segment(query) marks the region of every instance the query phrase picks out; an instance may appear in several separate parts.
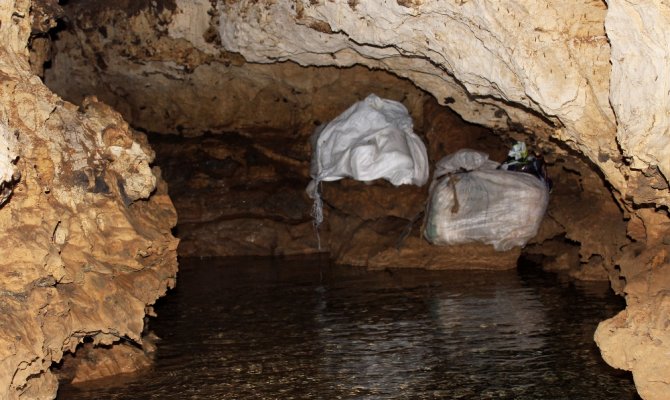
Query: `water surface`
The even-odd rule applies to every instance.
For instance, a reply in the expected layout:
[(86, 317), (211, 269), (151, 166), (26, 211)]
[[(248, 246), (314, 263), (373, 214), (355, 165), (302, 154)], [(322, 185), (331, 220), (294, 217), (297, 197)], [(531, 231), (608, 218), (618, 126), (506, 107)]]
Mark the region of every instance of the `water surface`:
[(332, 265), (317, 258), (293, 260), (246, 258), (222, 259), (181, 259), (177, 288), (156, 305), (158, 315), (149, 325), (160, 338), (155, 367), (140, 375), (76, 386), (62, 386), (58, 399), (578, 399), (638, 399), (629, 374), (608, 367), (601, 358), (592, 338), (598, 322), (617, 313), (625, 304), (610, 292), (606, 283), (567, 282), (529, 267), (507, 272), (474, 272), (395, 270), (371, 272), (358, 268)]

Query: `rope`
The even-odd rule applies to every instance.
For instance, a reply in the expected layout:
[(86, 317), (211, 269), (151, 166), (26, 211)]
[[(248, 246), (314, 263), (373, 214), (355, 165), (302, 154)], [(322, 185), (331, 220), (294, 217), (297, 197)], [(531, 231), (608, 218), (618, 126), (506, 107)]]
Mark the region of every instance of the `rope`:
[(321, 181), (317, 180), (315, 184), (315, 189), (313, 194), (314, 198), (314, 201), (311, 212), (311, 215), (314, 219), (313, 224), (317, 240), (317, 246), (319, 251), (321, 251), (321, 243), (319, 231), (320, 226), (322, 223), (324, 218), (323, 215), (323, 201), (321, 197)]

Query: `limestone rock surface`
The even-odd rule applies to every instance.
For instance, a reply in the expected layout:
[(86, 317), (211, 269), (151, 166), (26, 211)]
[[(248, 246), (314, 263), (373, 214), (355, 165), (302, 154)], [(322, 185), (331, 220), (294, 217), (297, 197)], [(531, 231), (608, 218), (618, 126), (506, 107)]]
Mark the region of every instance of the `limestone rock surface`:
[[(375, 269), (409, 267), (431, 269), (514, 269), (521, 249), (502, 253), (494, 251), (490, 246), (478, 245), (447, 247), (432, 246), (420, 237), (421, 215), (426, 206), (428, 186), (420, 187), (405, 185), (396, 187), (382, 180), (366, 183), (347, 180), (322, 183), (322, 193), (326, 208), (326, 220), (319, 232), (321, 250), (310, 213), (312, 201), (306, 197), (305, 187), (309, 179), (309, 149), (303, 146), (310, 141), (307, 136), (298, 136), (293, 140), (287, 140), (285, 132), (259, 131), (249, 134), (220, 133), (188, 138), (152, 134), (151, 139), (180, 216), (177, 233), (181, 239), (179, 251), (182, 256), (293, 255), (328, 251), (338, 263), (364, 266)], [(454, 113), (437, 105), (433, 100), (426, 100), (418, 114), (424, 117), (416, 122), (429, 149), (430, 159), (436, 159), (464, 147), (488, 151), (494, 159), (503, 160), (507, 153), (506, 144), (488, 130), (465, 123)], [(565, 195), (582, 201), (580, 185), (567, 182), (567, 190), (558, 194), (556, 202), (561, 203)], [(583, 247), (578, 247), (587, 258), (594, 253), (608, 256), (603, 249), (584, 239)], [(567, 227), (575, 221), (565, 220), (561, 215), (554, 217), (565, 224), (542, 240), (565, 234)], [(587, 200), (593, 207), (576, 207), (591, 215), (603, 205), (596, 201)], [(625, 226), (620, 222), (621, 235), (625, 235)], [(617, 229), (605, 229), (612, 234)], [(575, 207), (571, 201), (566, 207)]]
[[(64, 101), (50, 91), (30, 69), (27, 45), (33, 19), (30, 1), (5, 1), (0, 4), (0, 156), (3, 186), (11, 178), (13, 192), (0, 209), (0, 358), (0, 399), (53, 399), (58, 384), (50, 368), (68, 352), (73, 352), (86, 337), (95, 345), (112, 345), (122, 338), (141, 344), (145, 316), (156, 299), (175, 283), (177, 240), (169, 233), (176, 220), (176, 215), (159, 171), (148, 166), (151, 154), (141, 134), (132, 131), (117, 112), (92, 97), (80, 108)], [(115, 130), (115, 137), (125, 144), (117, 153), (113, 143), (105, 143), (105, 130)]]
[(618, 368), (632, 371), (636, 386), (643, 399), (662, 399), (668, 396), (670, 359), (667, 354), (667, 344), (670, 339), (670, 298), (667, 291), (670, 286), (670, 267), (668, 255), (668, 217), (646, 208), (637, 214), (629, 225), (629, 235), (636, 237), (639, 241), (625, 247), (624, 254), (619, 259), (622, 276), (626, 283), (623, 289), (626, 297), (627, 308), (614, 317), (599, 324), (595, 337), (605, 360), (610, 364)]
[[(576, 1), (558, 4), (532, 1), (476, 2), (472, 1), (454, 2), (399, 2), (289, 1), (268, 1), (261, 7), (251, 1), (226, 2), (222, 7), (219, 28), (222, 46), (227, 50), (241, 53), (249, 60), (263, 63), (290, 60), (306, 65), (341, 65), (363, 64), (392, 71), (409, 79), (468, 120), (499, 129), (511, 129), (516, 122), (539, 136), (555, 137), (572, 145), (595, 161), (601, 153), (614, 158), (619, 153), (616, 147), (614, 115), (609, 105), (609, 48), (604, 28), (606, 9), (604, 3)], [(599, 166), (615, 185), (624, 185), (622, 173), (610, 162)]]
[[(650, 167), (657, 167), (666, 179), (670, 179), (670, 112), (670, 96), (668, 92), (670, 85), (670, 60), (668, 54), (670, 47), (670, 32), (667, 28), (670, 23), (670, 6), (667, 2), (655, 0), (637, 0), (633, 1), (607, 0), (608, 9), (605, 25), (611, 45), (611, 61), (612, 65), (610, 98), (617, 120), (617, 140), (633, 169), (644, 170)], [(667, 190), (658, 194), (667, 197)]]
[(17, 148), (17, 138), (4, 123), (0, 123), (0, 206), (6, 202), (11, 194), (12, 190), (12, 187), (20, 177), (20, 173), (15, 164), (18, 157)]

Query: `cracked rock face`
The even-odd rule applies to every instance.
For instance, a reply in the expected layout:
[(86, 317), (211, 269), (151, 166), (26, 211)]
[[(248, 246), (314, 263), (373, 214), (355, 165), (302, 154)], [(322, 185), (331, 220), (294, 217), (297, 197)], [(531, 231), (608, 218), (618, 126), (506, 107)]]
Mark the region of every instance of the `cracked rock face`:
[[(227, 174), (239, 167), (258, 180), (283, 175), (297, 181), (306, 176), (307, 138), (317, 124), (332, 118), (375, 87), (388, 88), (380, 95), (402, 100), (419, 124), (436, 157), (456, 143), (468, 144), (467, 136), (440, 127), (441, 114), (425, 110), (426, 93), (467, 120), (494, 129), (505, 139), (524, 139), (547, 154), (557, 184), (541, 232), (525, 251), (552, 256), (552, 269), (577, 264), (571, 275), (588, 279), (609, 278), (615, 291), (626, 296), (627, 310), (600, 325), (596, 337), (605, 359), (614, 366), (633, 371), (637, 387), (644, 399), (664, 399), (670, 390), (667, 290), (669, 238), (668, 207), (670, 74), (669, 39), (670, 7), (661, 0), (544, 2), (528, 0), (438, 2), (425, 0), (386, 2), (280, 0), (198, 1), (70, 1), (63, 9), (69, 27), (54, 34), (55, 42), (38, 35), (31, 42), (31, 68), (63, 97), (84, 107), (79, 111), (50, 94), (29, 72), (25, 47), (31, 30), (41, 32), (55, 25), (48, 16), (60, 13), (53, 1), (32, 1), (35, 16), (28, 22), (29, 0), (0, 3), (0, 38), (9, 57), (0, 57), (3, 104), (16, 115), (2, 119), (10, 134), (0, 137), (0, 162), (4, 185), (14, 192), (0, 212), (5, 227), (41, 226), (42, 245), (22, 243), (18, 231), (4, 231), (13, 244), (34, 247), (15, 256), (25, 264), (43, 266), (56, 282), (77, 282), (79, 264), (83, 276), (93, 277), (102, 267), (89, 268), (91, 258), (116, 265), (135, 257), (126, 273), (144, 273), (168, 258), (171, 238), (138, 240), (168, 230), (175, 219), (159, 175), (150, 168), (153, 156), (143, 137), (132, 132), (115, 111), (86, 95), (92, 94), (121, 113), (133, 125), (149, 131), (192, 136), (238, 130), (253, 144), (243, 159), (235, 146), (207, 147), (216, 174)], [(232, 207), (231, 215), (180, 203), (194, 227), (191, 234), (247, 241), (236, 250), (307, 251), (314, 248), (306, 214), (280, 205), (301, 202), (298, 194), (264, 197), (252, 191), (247, 205)], [(341, 250), (339, 261), (361, 263), (360, 254), (373, 254), (366, 264), (392, 262), (391, 254), (374, 246), (388, 231), (406, 223), (408, 216), (377, 221), (371, 210), (347, 210), (347, 196), (367, 191), (384, 203), (384, 188), (343, 184), (326, 188), (333, 209), (331, 224), (343, 232), (360, 235), (368, 246)], [(47, 358), (24, 350), (18, 386), (33, 371), (45, 368)], [(108, 241), (109, 249), (93, 246), (90, 238), (111, 230), (133, 241)], [(40, 271), (27, 278), (8, 273), (7, 286), (37, 281), (57, 291)], [(254, 216), (266, 199), (280, 212), (253, 229)], [(203, 172), (185, 185), (188, 189), (213, 191)], [(249, 233), (230, 235), (231, 218), (247, 218)], [(420, 251), (406, 256), (420, 265), (430, 258)], [(41, 218), (19, 210), (54, 209)], [(190, 241), (183, 249), (200, 253), (202, 242)], [(161, 274), (146, 286), (154, 288), (170, 280)], [(203, 152), (190, 141), (184, 151)], [(18, 148), (9, 142), (18, 128)], [(130, 287), (114, 293), (128, 299)], [(262, 157), (277, 163), (257, 166)], [(47, 377), (33, 385), (53, 385)], [(349, 232), (357, 224), (367, 224), (365, 229)], [(396, 83), (389, 74), (408, 79)], [(409, 82), (426, 92), (409, 90)], [(364, 67), (391, 73), (373, 73)], [(15, 167), (22, 175), (17, 183)]]
[[(87, 338), (95, 345), (113, 345), (123, 338), (142, 344), (143, 319), (156, 299), (175, 283), (177, 240), (169, 232), (176, 222), (176, 214), (158, 170), (149, 166), (153, 155), (142, 135), (133, 131), (117, 112), (94, 98), (88, 98), (80, 108), (64, 101), (50, 91), (30, 69), (26, 44), (32, 29), (29, 1), (10, 1), (0, 4), (0, 177), (4, 203), (0, 209), (0, 240), (3, 256), (0, 262), (0, 349), (0, 399), (49, 399), (55, 396), (57, 383), (50, 367)], [(12, 190), (11, 198), (4, 195), (6, 190)]]
[[(612, 65), (610, 100), (618, 121), (617, 138), (625, 156), (630, 158), (631, 168), (643, 170), (655, 165), (667, 180), (670, 176), (670, 136), (668, 135), (670, 99), (669, 93), (670, 69), (670, 60), (667, 55), (670, 44), (670, 33), (666, 28), (670, 22), (670, 5), (663, 1), (633, 1), (609, 0), (605, 24), (612, 47), (610, 57)], [(667, 190), (658, 195), (666, 198), (658, 203), (667, 204)]]

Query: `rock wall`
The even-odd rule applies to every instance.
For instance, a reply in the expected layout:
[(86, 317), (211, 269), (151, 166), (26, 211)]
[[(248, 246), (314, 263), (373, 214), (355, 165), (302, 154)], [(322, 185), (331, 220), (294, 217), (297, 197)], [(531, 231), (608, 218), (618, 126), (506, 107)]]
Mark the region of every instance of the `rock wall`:
[[(152, 135), (152, 142), (179, 214), (178, 235), (181, 240), (178, 254), (185, 256), (236, 256), (240, 255), (279, 256), (328, 252), (336, 262), (373, 268), (420, 267), (430, 269), (508, 269), (516, 267), (520, 249), (499, 253), (489, 246), (474, 244), (466, 246), (439, 247), (430, 245), (420, 237), (421, 213), (425, 208), (428, 186), (420, 187), (409, 185), (395, 187), (384, 181), (365, 183), (346, 180), (322, 183), (325, 219), (317, 236), (310, 213), (313, 201), (307, 197), (305, 188), (310, 179), (309, 172), (310, 150), (304, 146), (309, 142), (309, 136), (297, 135), (289, 140), (287, 131), (260, 131), (250, 134), (220, 133), (187, 138), (171, 135)], [(480, 127), (464, 124), (456, 114), (439, 106), (430, 98), (417, 110), (426, 117), (416, 125), (422, 126), (421, 134), (429, 145), (429, 158), (434, 159), (463, 147), (474, 148), (489, 152), (494, 159), (506, 157), (506, 149), (501, 139)], [(395, 98), (402, 98), (407, 83), (387, 76), (389, 87), (382, 73), (368, 75), (376, 78), (376, 89), (386, 91)], [(371, 74), (367, 70), (353, 69), (358, 74)], [(312, 97), (319, 98), (319, 91), (316, 87)], [(350, 86), (342, 85), (338, 91)]]
[(54, 26), (54, 20), (37, 12), (41, 9), (37, 2), (18, 0), (0, 2), (0, 197), (0, 240), (1, 246), (0, 279), (0, 399), (50, 399), (55, 397), (57, 381), (50, 368), (87, 338), (95, 345), (111, 346), (123, 339), (141, 344), (145, 318), (155, 300), (175, 284), (177, 240), (169, 232), (176, 222), (176, 214), (158, 170), (150, 166), (154, 156), (143, 135), (133, 131), (117, 112), (94, 98), (89, 98), (79, 107), (66, 102), (50, 91), (30, 69), (28, 46), (30, 37)]
[[(611, 89), (609, 98), (617, 119), (617, 139), (623, 154), (632, 169), (643, 171), (657, 168), (667, 180), (670, 176), (670, 139), (668, 135), (670, 99), (669, 93), (670, 71), (670, 60), (667, 55), (670, 44), (670, 32), (666, 28), (670, 22), (670, 5), (663, 1), (638, 0), (634, 1), (607, 0), (608, 11), (605, 23), (607, 34), (611, 44), (611, 55), (612, 73), (610, 79)], [(654, 203), (668, 205), (667, 186), (663, 188), (653, 187), (656, 197), (651, 199)], [(633, 197), (638, 188), (634, 187), (629, 191)]]
[(357, 63), (384, 68), (408, 78), (446, 104), (445, 96), (455, 100), (449, 105), (465, 118), (495, 128), (511, 128), (517, 122), (541, 138), (555, 138), (584, 154), (600, 171), (629, 219), (629, 235), (636, 243), (626, 247), (613, 263), (621, 269), (628, 310), (601, 325), (596, 336), (605, 358), (616, 367), (632, 370), (640, 394), (647, 399), (663, 399), (670, 391), (667, 291), (667, 245), (651, 238), (667, 236), (668, 174), (668, 109), (670, 77), (668, 67), (670, 6), (661, 0), (551, 3), (534, 1), (474, 2), (399, 1), (395, 4), (378, 2), (278, 1), (257, 4), (251, 1), (227, 2), (221, 5), (219, 27), (223, 47), (258, 62), (292, 60), (305, 65), (346, 65)]
[[(619, 153), (615, 139), (615, 123), (608, 96), (609, 67), (609, 49), (603, 23), (606, 13), (605, 5), (599, 1), (554, 4), (532, 1), (476, 2), (397, 1), (393, 2), (270, 1), (259, 7), (252, 1), (235, 1), (219, 5), (221, 43), (226, 50), (238, 52), (249, 60), (263, 63), (290, 60), (306, 65), (349, 65), (357, 63), (385, 69), (408, 78), (470, 121), (498, 129), (513, 129), (518, 123), (536, 135), (560, 139), (595, 160), (600, 155), (614, 157)], [(611, 181), (624, 184), (623, 176), (613, 163), (602, 163), (600, 167)], [(184, 12), (198, 12), (192, 7), (177, 3)]]
[[(351, 104), (353, 96), (335, 92), (325, 101), (312, 102), (314, 88), (335, 88), (347, 73), (311, 74), (292, 64), (343, 67), (361, 65), (403, 76), (466, 119), (490, 127), (502, 135), (529, 141), (551, 157), (554, 175), (564, 177), (554, 199), (534, 250), (551, 256), (556, 269), (577, 261), (582, 268), (571, 271), (576, 276), (609, 277), (615, 290), (627, 297), (628, 309), (600, 326), (596, 337), (606, 360), (616, 367), (632, 370), (638, 388), (644, 399), (663, 399), (670, 390), (668, 330), (668, 224), (668, 94), (669, 80), (667, 27), (670, 7), (660, 0), (539, 2), (534, 0), (509, 0), (497, 2), (404, 0), (385, 2), (276, 0), (198, 1), (114, 2), (90, 0), (68, 3), (67, 29), (56, 32), (54, 67), (43, 72), (48, 85), (77, 104), (91, 92), (120, 111), (134, 125), (152, 131), (191, 136), (206, 131), (286, 129), (304, 138), (316, 123)], [(43, 73), (42, 63), (50, 57), (47, 46), (33, 42), (33, 72)], [(423, 119), (422, 95), (404, 99), (417, 119)], [(370, 87), (370, 76), (361, 72), (359, 81), (353, 79), (348, 87)], [(2, 24), (2, 38), (10, 37), (16, 25)], [(566, 241), (580, 243), (578, 249), (566, 245)]]
[(0, 206), (4, 204), (10, 197), (15, 183), (20, 179), (20, 173), (15, 164), (18, 158), (17, 146), (18, 144), (17, 136), (10, 131), (9, 127), (4, 124), (0, 124)]
[[(73, 102), (80, 102), (87, 93), (94, 93), (119, 110), (133, 125), (151, 132), (173, 133), (191, 137), (207, 133), (213, 136), (202, 142), (206, 149), (198, 150), (198, 139), (162, 145), (161, 158), (171, 165), (169, 177), (181, 219), (182, 255), (286, 254), (314, 251), (309, 225), (301, 213), (297, 219), (270, 207), (264, 211), (262, 201), (275, 197), (250, 194), (261, 190), (272, 191), (276, 184), (260, 183), (290, 175), (295, 199), (308, 179), (309, 137), (317, 124), (331, 119), (371, 92), (403, 102), (413, 115), (416, 131), (425, 133), (432, 161), (463, 147), (475, 147), (489, 140), (498, 144), (485, 147), (495, 160), (503, 160), (512, 136), (527, 141), (555, 163), (552, 173), (558, 177), (568, 169), (577, 179), (565, 182), (574, 188), (561, 192), (572, 199), (564, 202), (556, 191), (552, 207), (555, 225), (544, 230), (541, 242), (553, 239), (551, 257), (561, 269), (576, 266), (574, 273), (583, 276), (582, 267), (599, 258), (604, 260), (593, 277), (617, 276), (612, 258), (620, 246), (620, 238), (606, 246), (600, 244), (601, 235), (580, 233), (595, 219), (600, 220), (604, 232), (623, 234), (620, 212), (603, 186), (602, 179), (568, 149), (561, 148), (539, 137), (511, 131), (505, 143), (492, 134), (477, 133), (457, 118), (442, 117), (438, 107), (429, 107), (430, 116), (426, 116), (424, 103), (430, 95), (418, 89), (409, 81), (387, 73), (362, 67), (301, 67), (291, 62), (268, 64), (247, 63), (240, 57), (222, 50), (215, 34), (219, 14), (209, 3), (190, 3), (194, 8), (148, 6), (142, 11), (129, 15), (128, 10), (105, 3), (87, 2), (68, 5), (67, 29), (58, 31), (51, 68), (45, 71), (45, 80), (52, 89)], [(229, 170), (233, 162), (244, 171), (227, 184), (220, 183), (216, 165), (225, 164)], [(562, 234), (579, 247), (568, 258), (558, 256)], [(194, 26), (201, 18), (194, 13), (203, 6), (211, 17), (208, 27)], [(249, 154), (260, 153), (270, 165), (249, 167)], [(366, 253), (360, 249), (345, 258), (349, 263), (366, 264), (367, 257), (357, 260), (353, 255)], [(247, 144), (225, 145), (225, 141), (238, 141), (230, 131), (241, 132)], [(225, 206), (225, 199), (248, 199), (241, 207)], [(471, 106), (473, 116), (482, 105), (469, 100), (457, 107)], [(184, 168), (183, 158), (192, 159), (193, 171)], [(244, 179), (257, 185), (245, 185), (249, 192), (241, 193)], [(579, 203), (589, 191), (589, 207)], [(350, 187), (337, 196), (358, 193)], [(413, 265), (429, 265), (431, 257), (422, 262), (413, 261)], [(456, 99), (450, 97), (444, 100), (455, 106)], [(191, 32), (190, 43), (185, 41), (185, 32)], [(510, 121), (516, 131), (523, 127)]]

